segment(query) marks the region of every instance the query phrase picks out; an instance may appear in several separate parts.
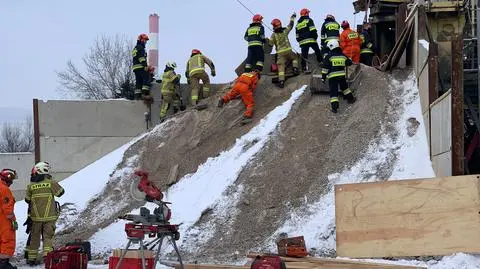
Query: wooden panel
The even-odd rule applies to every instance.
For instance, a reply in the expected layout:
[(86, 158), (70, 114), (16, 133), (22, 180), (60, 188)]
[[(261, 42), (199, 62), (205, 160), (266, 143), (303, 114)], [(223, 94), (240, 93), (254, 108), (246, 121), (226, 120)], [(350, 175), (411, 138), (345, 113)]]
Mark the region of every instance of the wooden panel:
[(336, 204), (336, 250), (338, 256), (359, 258), (372, 257), (418, 256), (431, 255), (447, 255), (459, 252), (480, 253), (480, 219), (479, 182), (480, 176), (471, 176), (449, 177), (418, 180), (411, 180), (339, 185), (335, 186)]
[[(347, 269), (389, 269), (420, 269), (425, 267), (411, 266), (395, 265), (383, 263), (377, 263), (371, 262), (350, 260), (344, 259), (327, 258), (309, 257), (298, 258), (290, 257), (286, 257), (282, 256), (281, 259), (286, 262), (287, 269), (305, 269), (307, 268), (324, 269), (342, 268)], [(258, 255), (262, 255), (262, 253), (250, 253), (246, 257), (254, 258)]]

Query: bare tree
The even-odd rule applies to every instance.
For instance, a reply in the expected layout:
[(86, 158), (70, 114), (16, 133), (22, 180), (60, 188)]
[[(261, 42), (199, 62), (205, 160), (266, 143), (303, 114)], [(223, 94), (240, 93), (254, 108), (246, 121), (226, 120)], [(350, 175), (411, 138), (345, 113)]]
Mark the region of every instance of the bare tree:
[(132, 46), (131, 42), (124, 36), (117, 35), (113, 37), (103, 35), (96, 38), (93, 45), (90, 50), (82, 59), (85, 71), (81, 71), (70, 59), (65, 70), (57, 73), (59, 83), (63, 86), (60, 90), (69, 95), (74, 94), (81, 98), (90, 99), (105, 99), (118, 97), (118, 92), (125, 83), (129, 84), (133, 81), (131, 52)]
[(34, 144), (33, 123), (31, 117), (27, 117), (23, 122), (19, 122), (11, 123), (8, 122), (3, 124), (0, 129), (0, 152), (4, 153), (21, 152), (32, 152), (34, 149)]

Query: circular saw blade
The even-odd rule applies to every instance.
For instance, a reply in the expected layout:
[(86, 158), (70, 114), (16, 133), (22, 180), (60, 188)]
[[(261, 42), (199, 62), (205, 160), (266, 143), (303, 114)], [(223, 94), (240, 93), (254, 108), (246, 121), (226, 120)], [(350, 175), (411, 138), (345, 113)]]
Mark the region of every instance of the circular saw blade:
[(146, 194), (138, 189), (138, 187), (139, 179), (136, 179), (132, 181), (130, 185), (130, 193), (132, 198), (137, 201), (145, 201), (146, 195)]

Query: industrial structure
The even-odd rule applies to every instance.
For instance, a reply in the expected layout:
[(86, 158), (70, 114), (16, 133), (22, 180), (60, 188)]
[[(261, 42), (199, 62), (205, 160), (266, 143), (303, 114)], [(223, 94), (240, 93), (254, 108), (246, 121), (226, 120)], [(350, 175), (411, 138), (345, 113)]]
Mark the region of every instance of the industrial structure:
[(397, 66), (413, 66), (416, 75), (422, 101), (422, 110), (424, 114), (432, 161), (437, 176), (472, 174), (480, 173), (480, 141), (479, 136), (480, 124), (479, 120), (480, 88), (478, 81), (480, 76), (478, 56), (480, 49), (480, 43), (476, 41), (480, 30), (477, 18), (479, 13), (477, 0), (363, 0), (353, 1), (355, 12), (365, 12), (364, 22), (372, 24), (372, 34), (377, 52), (374, 63), (380, 70), (387, 71)]

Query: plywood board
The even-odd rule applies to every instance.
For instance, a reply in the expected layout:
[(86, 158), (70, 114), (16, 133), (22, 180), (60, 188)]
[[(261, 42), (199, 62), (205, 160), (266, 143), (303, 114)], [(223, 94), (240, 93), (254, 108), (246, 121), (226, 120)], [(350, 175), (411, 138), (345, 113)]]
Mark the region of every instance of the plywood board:
[[(281, 256), (281, 259), (286, 262), (287, 269), (303, 269), (307, 268), (324, 269), (342, 268), (347, 269), (411, 269), (420, 269), (425, 267), (407, 266), (399, 265), (395, 265), (383, 263), (360, 261), (351, 260), (347, 259), (329, 258), (309, 257), (298, 258)], [(250, 253), (246, 256), (253, 259), (258, 255), (265, 255), (261, 253)]]
[(480, 175), (470, 176), (448, 177), (429, 179), (339, 185), (335, 186), (336, 218), (336, 247), (337, 255), (345, 257), (364, 258), (406, 256), (447, 255), (458, 252), (480, 253), (480, 214), (479, 183)]

